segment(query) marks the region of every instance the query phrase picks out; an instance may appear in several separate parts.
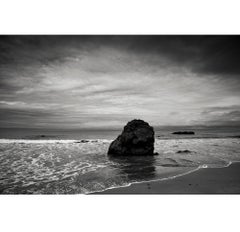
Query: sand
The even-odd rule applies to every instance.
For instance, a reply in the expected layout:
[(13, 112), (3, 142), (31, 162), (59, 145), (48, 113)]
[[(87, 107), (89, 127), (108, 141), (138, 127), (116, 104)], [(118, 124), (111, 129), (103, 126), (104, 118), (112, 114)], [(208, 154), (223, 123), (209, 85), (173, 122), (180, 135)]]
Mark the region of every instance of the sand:
[(111, 189), (104, 191), (99, 194), (240, 194), (240, 163), (234, 163), (229, 166), (224, 168), (205, 168), (189, 174), (175, 178), (176, 179), (162, 180), (133, 184), (130, 186)]

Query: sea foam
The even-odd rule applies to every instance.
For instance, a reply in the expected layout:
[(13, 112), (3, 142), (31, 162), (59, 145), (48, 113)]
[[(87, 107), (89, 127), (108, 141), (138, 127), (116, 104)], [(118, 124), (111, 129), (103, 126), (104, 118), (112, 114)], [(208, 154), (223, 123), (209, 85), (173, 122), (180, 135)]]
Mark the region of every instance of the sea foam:
[[(114, 158), (108, 157), (107, 152), (109, 145), (112, 140), (101, 139), (71, 140), (47, 139), (42, 140), (20, 139), (0, 139), (0, 192), (5, 194), (12, 193), (32, 193), (37, 194), (48, 193), (46, 194), (87, 193), (101, 191), (111, 188), (123, 186), (127, 186), (134, 183), (164, 179), (175, 178), (179, 176), (201, 168), (218, 168), (227, 167), (231, 162), (240, 160), (240, 155), (239, 151), (240, 147), (239, 139), (231, 139), (176, 139), (164, 140), (156, 139), (155, 144), (155, 151), (159, 153), (159, 156), (143, 157), (136, 157)], [(179, 150), (183, 151), (187, 150), (190, 152), (184, 152), (178, 153)]]

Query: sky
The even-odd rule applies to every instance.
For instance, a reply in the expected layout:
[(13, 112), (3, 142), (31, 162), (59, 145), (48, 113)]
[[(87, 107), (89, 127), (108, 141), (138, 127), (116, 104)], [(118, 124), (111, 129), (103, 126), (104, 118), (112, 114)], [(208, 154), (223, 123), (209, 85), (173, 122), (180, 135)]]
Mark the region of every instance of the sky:
[(213, 126), (240, 126), (240, 36), (234, 36), (142, 36), (126, 36), (122, 35), (108, 36), (45, 36), (41, 35), (29, 36), (12, 36), (0, 36), (0, 128), (92, 129), (97, 128), (108, 129), (120, 128), (134, 118), (145, 120), (154, 126), (192, 126), (196, 125)]

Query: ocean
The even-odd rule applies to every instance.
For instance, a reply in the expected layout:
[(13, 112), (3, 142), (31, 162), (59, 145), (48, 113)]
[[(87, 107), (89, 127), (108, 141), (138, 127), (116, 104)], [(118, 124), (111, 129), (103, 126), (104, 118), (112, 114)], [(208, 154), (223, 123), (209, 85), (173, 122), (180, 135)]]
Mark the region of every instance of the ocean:
[[(173, 178), (203, 168), (220, 168), (227, 167), (231, 162), (240, 161), (240, 128), (232, 127), (192, 127), (190, 128), (174, 127), (155, 128), (155, 151), (160, 154), (156, 156), (136, 157), (108, 157), (107, 152), (110, 143), (114, 139), (121, 133), (121, 130), (78, 130), (66, 131), (52, 130), (2, 129), (0, 133), (0, 194), (74, 194), (99, 192), (111, 188), (131, 185), (132, 183)], [(191, 130), (195, 131), (195, 135), (173, 135), (172, 131)]]

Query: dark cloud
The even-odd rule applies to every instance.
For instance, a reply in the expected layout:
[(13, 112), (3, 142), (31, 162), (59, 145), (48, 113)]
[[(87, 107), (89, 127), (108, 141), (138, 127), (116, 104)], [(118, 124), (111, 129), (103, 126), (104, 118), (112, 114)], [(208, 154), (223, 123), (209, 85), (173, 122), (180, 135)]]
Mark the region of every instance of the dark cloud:
[(233, 36), (220, 35), (216, 36), (172, 36), (134, 36), (127, 39), (128, 48), (135, 52), (144, 53), (144, 54), (149, 53), (167, 57), (171, 60), (179, 64), (186, 65), (190, 66), (193, 70), (201, 73), (226, 74), (233, 75), (240, 74), (240, 68), (239, 64), (240, 56), (240, 36), (237, 35)]
[(196, 71), (213, 74), (218, 74), (235, 75), (240, 75), (240, 66), (238, 65), (240, 57), (240, 36), (211, 36), (206, 38), (202, 45), (199, 49), (199, 63), (196, 67)]
[(234, 110), (236, 111), (224, 112), (226, 113), (212, 115), (211, 120), (207, 121), (207, 125), (223, 125), (236, 126), (240, 126), (240, 111), (238, 111)]
[(236, 110), (236, 109), (240, 111), (240, 105), (228, 105), (230, 106), (225, 106), (219, 107), (221, 106), (215, 107), (209, 107), (202, 112), (204, 114), (209, 114), (219, 112), (231, 111)]
[(169, 35), (163, 36), (159, 35), (141, 36), (136, 35), (130, 36), (119, 36), (121, 35), (109, 36), (103, 36), (0, 36), (0, 61), (1, 65), (6, 64), (20, 64), (26, 62), (38, 62), (42, 64), (47, 64), (50, 62), (59, 62), (64, 61), (64, 57), (68, 54), (72, 54), (72, 48), (81, 48), (86, 50), (96, 49), (103, 46), (107, 46), (125, 50), (132, 53), (164, 56), (179, 64), (192, 66), (193, 69), (199, 72), (233, 74), (240, 74), (239, 58), (240, 60), (240, 36), (228, 36), (224, 35), (214, 36), (188, 36), (179, 36)]
[(40, 121), (42, 120), (40, 119), (44, 120), (44, 118), (48, 118), (53, 116), (54, 114), (49, 112), (45, 112), (42, 110), (37, 110), (29, 109), (25, 110), (21, 109), (13, 109), (1, 108), (0, 111), (0, 123), (1, 127), (17, 127), (21, 126), (30, 127)]
[(204, 120), (204, 124), (209, 125), (219, 125), (240, 126), (240, 105), (229, 105), (231, 106), (219, 107), (211, 107), (207, 109), (202, 112), (202, 119)]

